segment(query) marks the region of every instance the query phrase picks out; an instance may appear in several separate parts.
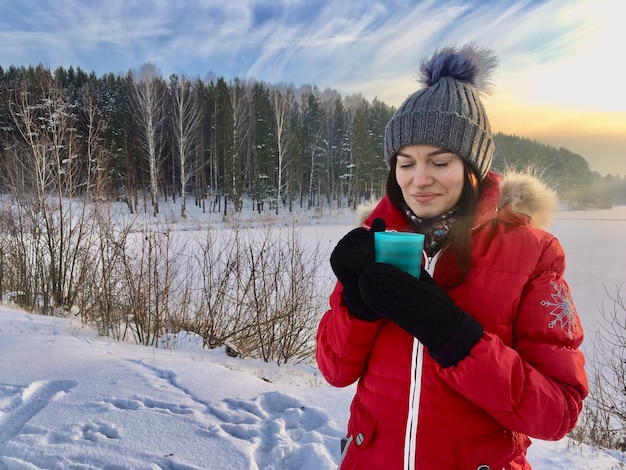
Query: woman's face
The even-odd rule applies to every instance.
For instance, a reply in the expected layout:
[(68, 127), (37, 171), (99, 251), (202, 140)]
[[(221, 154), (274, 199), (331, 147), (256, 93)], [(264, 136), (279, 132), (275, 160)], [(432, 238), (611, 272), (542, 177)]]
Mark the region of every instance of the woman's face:
[(405, 147), (398, 152), (395, 171), (397, 183), (401, 189), (404, 200), (415, 215), (421, 218), (432, 218), (445, 213), (454, 207), (458, 202), (463, 189), (464, 181), (464, 163), (458, 155), (436, 146), (419, 144)]

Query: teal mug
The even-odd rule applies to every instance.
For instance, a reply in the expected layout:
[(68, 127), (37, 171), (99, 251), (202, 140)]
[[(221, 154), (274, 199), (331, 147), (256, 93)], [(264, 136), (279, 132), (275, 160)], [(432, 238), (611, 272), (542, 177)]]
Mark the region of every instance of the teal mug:
[(404, 232), (374, 232), (375, 261), (377, 262), (390, 264), (418, 278), (421, 272), (424, 238), (423, 234)]

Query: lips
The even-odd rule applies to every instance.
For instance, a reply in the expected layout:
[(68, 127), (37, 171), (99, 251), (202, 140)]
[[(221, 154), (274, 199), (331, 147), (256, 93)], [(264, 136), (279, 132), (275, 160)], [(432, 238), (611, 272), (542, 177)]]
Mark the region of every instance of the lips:
[(415, 193), (411, 195), (412, 199), (419, 203), (426, 203), (430, 202), (439, 196), (435, 193), (427, 192), (429, 193)]

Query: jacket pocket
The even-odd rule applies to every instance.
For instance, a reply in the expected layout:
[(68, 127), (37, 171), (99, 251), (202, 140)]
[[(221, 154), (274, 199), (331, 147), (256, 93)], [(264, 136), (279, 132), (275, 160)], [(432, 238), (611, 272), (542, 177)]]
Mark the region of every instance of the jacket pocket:
[(481, 469), (488, 470), (509, 470), (511, 462), (518, 460), (520, 456), (524, 456), (528, 447), (531, 443), (529, 438), (525, 435), (506, 430), (486, 435), (457, 441), (455, 446), (459, 469), (467, 470), (476, 470)]
[(354, 447), (368, 447), (373, 440), (375, 436), (377, 421), (365, 408), (360, 402), (357, 394), (351, 405), (351, 414), (348, 429), (348, 438), (352, 437), (351, 446)]

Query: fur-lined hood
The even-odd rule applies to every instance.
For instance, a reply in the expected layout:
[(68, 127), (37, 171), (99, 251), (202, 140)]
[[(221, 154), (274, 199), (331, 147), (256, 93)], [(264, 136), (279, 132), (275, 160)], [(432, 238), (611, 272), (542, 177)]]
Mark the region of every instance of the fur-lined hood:
[(527, 173), (507, 172), (502, 178), (500, 185), (500, 195), (498, 208), (501, 209), (509, 203), (511, 211), (527, 215), (530, 219), (531, 225), (542, 228), (546, 228), (550, 223), (558, 204), (558, 197), (555, 191), (549, 188), (535, 176)]
[[(556, 192), (548, 187), (533, 174), (510, 171), (499, 177), (493, 173), (489, 174), (500, 180), (498, 210), (508, 210), (529, 217), (529, 224), (541, 228), (546, 228), (550, 223), (558, 204), (558, 198)], [(378, 201), (373, 200), (358, 206), (355, 218), (355, 225), (361, 226), (372, 212), (378, 203)]]

